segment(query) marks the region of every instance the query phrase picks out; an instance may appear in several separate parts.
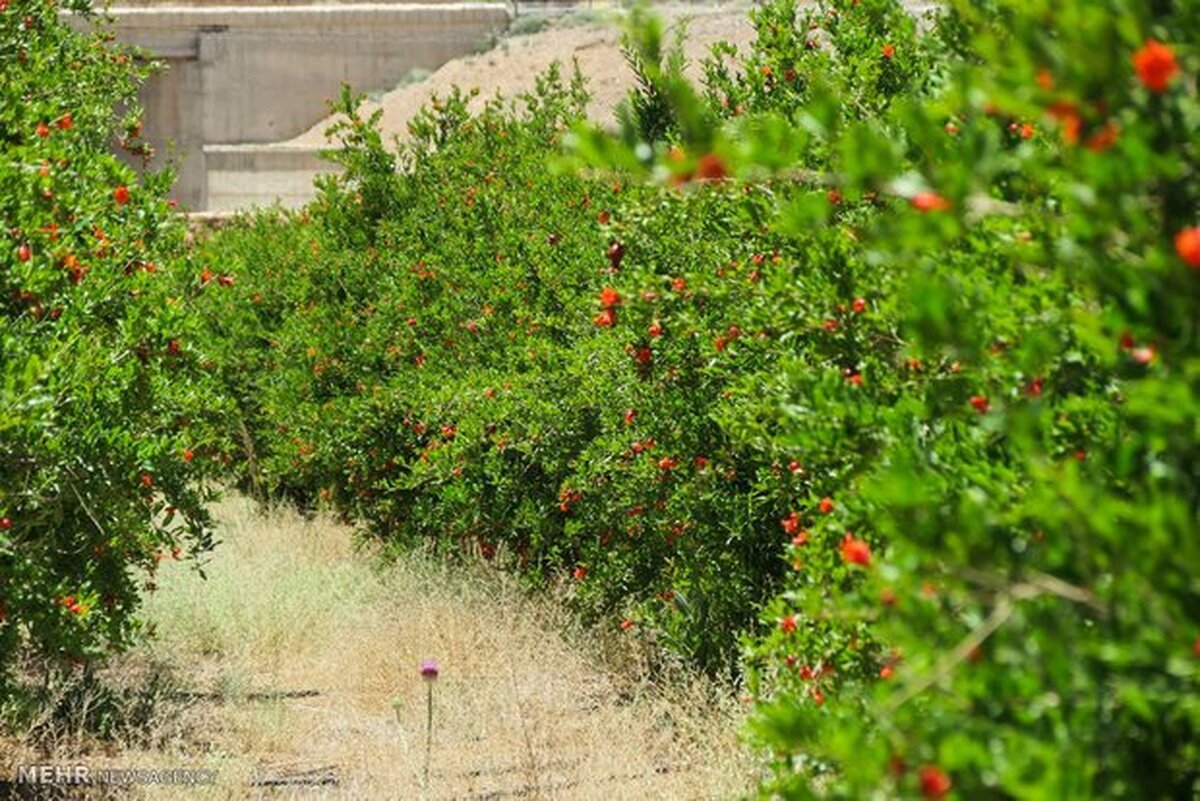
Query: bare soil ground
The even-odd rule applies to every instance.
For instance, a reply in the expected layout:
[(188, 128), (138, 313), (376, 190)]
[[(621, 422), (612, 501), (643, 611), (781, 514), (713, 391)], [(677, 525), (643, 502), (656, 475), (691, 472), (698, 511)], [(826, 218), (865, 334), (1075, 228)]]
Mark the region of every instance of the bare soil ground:
[[(219, 506), (221, 541), (204, 582), (183, 563), (164, 562), (158, 588), (145, 609), (157, 635), (103, 673), (103, 681), (128, 693), (141, 722), (106, 744), (79, 735), (66, 715), (41, 753), (21, 741), (0, 741), (0, 763), (9, 766), (40, 760), (97, 767), (215, 770), (218, 784), (208, 787), (149, 786), (115, 792), (111, 798), (582, 799), (686, 799), (732, 797), (752, 789), (755, 763), (736, 737), (742, 714), (733, 690), (681, 672), (667, 680), (649, 678), (637, 632), (600, 634), (577, 627), (552, 595), (535, 600), (486, 565), (452, 569), (416, 554), (381, 568), (372, 555), (353, 549), (351, 531), (326, 518), (306, 519), (286, 510), (264, 515), (248, 502), (234, 499)], [(422, 659), (438, 659), (441, 674), (433, 685), (433, 746), (426, 758), (427, 689), (417, 669)], [(165, 669), (176, 679), (151, 689), (151, 677)]]

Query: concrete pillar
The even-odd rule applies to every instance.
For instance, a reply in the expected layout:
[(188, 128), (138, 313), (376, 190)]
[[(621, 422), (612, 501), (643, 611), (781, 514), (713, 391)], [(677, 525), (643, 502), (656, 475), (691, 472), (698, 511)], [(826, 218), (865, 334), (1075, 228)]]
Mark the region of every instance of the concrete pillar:
[(171, 195), (187, 208), (205, 209), (206, 169), (203, 152), (203, 104), (194, 101), (202, 95), (202, 68), (197, 58), (166, 58), (166, 68), (143, 87), (139, 99), (145, 111), (144, 130), (146, 138), (158, 153), (157, 164), (170, 157), (179, 173)]

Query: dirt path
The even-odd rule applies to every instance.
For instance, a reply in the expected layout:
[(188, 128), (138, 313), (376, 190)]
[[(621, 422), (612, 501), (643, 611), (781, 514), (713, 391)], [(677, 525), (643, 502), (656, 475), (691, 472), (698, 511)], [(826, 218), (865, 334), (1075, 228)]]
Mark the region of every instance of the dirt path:
[[(738, 702), (701, 680), (655, 685), (632, 671), (622, 678), (600, 667), (600, 647), (637, 663), (636, 635), (617, 636), (605, 644), (586, 638), (553, 601), (530, 601), (510, 581), (483, 567), (450, 570), (411, 556), (380, 572), (369, 558), (352, 550), (349, 530), (323, 518), (308, 522), (289, 512), (261, 515), (247, 501), (233, 500), (219, 507), (221, 543), (203, 581), (183, 564), (165, 563), (146, 612), (158, 633), (120, 668), (134, 687), (142, 665), (166, 664), (199, 695), (184, 708), (162, 707), (152, 746), (132, 744), (84, 756), (83, 763), (123, 767), (215, 769), (218, 785), (204, 789), (150, 788), (149, 798), (558, 799), (682, 799), (728, 797), (750, 787), (752, 765), (736, 740)], [(426, 782), (426, 690), (417, 666), (425, 659), (438, 659), (440, 675), (434, 683), (434, 729)], [(335, 782), (317, 787), (291, 784), (298, 780)], [(275, 788), (254, 785), (265, 780), (283, 781)]]

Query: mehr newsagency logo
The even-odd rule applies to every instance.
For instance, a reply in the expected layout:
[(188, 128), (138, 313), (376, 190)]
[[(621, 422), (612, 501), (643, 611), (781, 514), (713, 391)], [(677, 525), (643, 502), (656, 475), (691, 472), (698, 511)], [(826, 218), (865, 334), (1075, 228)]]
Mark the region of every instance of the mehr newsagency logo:
[(12, 782), (18, 785), (35, 786), (156, 785), (215, 785), (217, 772), (211, 769), (167, 768), (130, 768), (96, 767), (83, 764), (32, 763), (17, 766)]

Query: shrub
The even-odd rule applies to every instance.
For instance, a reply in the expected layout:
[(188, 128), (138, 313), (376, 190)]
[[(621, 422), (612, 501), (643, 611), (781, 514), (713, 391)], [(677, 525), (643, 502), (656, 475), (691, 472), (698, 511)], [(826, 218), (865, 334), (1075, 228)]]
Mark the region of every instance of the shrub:
[[(148, 172), (141, 178), (108, 151), (115, 138), (130, 151), (149, 158), (132, 101), (145, 73), (129, 52), (113, 47), (102, 26), (79, 34), (65, 25), (54, 2), (12, 0), (0, 4), (0, 63), (5, 64), (0, 96), (0, 220), (0, 558), (0, 699), (10, 700), (15, 686), (11, 667), (21, 650), (49, 658), (51, 666), (82, 662), (130, 641), (140, 589), (152, 585), (155, 563), (165, 556), (195, 558), (212, 545), (198, 479), (215, 469), (207, 460), (211, 417), (223, 404), (204, 381), (198, 356), (200, 328), (187, 310), (189, 289), (176, 280), (183, 233), (163, 196), (171, 174)], [(86, 4), (72, 3), (70, 9), (86, 14)], [(130, 110), (124, 117), (114, 113), (120, 103)]]
[[(866, 264), (887, 288), (880, 310), (894, 312), (878, 362), (856, 372), (879, 392), (862, 405), (828, 401), (808, 363), (787, 371), (775, 416), (783, 422), (775, 438), (808, 453), (821, 448), (820, 422), (850, 418), (858, 437), (838, 436), (863, 457), (838, 477), (831, 513), (801, 509), (786, 587), (761, 615), (762, 634), (746, 638), (752, 690), (761, 697), (755, 731), (778, 756), (776, 779), (764, 791), (791, 797), (862, 797), (876, 793), (946, 797), (1187, 797), (1198, 787), (1196, 676), (1196, 543), (1197, 277), (1189, 244), (1200, 201), (1194, 183), (1198, 138), (1194, 47), (1171, 34), (1196, 24), (1197, 11), (1174, 5), (996, 3), (950, 3), (925, 47), (944, 56), (933, 77), (884, 103), (859, 101), (869, 82), (856, 65), (857, 43), (888, 16), (879, 4), (824, 8), (833, 50), (821, 76), (798, 69), (800, 86), (820, 80), (842, 89), (824, 97), (810, 95), (797, 122), (780, 123), (778, 104), (747, 93), (762, 115), (713, 138), (727, 175), (799, 177), (816, 197), (832, 182), (840, 204), (873, 199), (876, 211), (844, 224), (854, 244), (847, 259)], [(818, 201), (781, 193), (777, 223), (795, 237), (810, 237)], [(763, 62), (792, 37), (760, 30)], [(771, 144), (800, 139), (806, 152), (789, 165)], [(789, 20), (789, 3), (763, 13)]]
[[(651, 27), (627, 40), (642, 79), (619, 139), (579, 124), (582, 88), (552, 71), (518, 110), (493, 102), (473, 116), (461, 92), (436, 102), (413, 125), (414, 142), (392, 153), (345, 96), (345, 170), (302, 215), (266, 215), (215, 239), (201, 258), (232, 264), (240, 279), (229, 295), (205, 294), (219, 373), (235, 384), (264, 481), (276, 491), (331, 503), (398, 547), (421, 540), (507, 559), (536, 579), (570, 581), (579, 610), (672, 648), (711, 670), (743, 671), (756, 703), (753, 736), (776, 757), (763, 793), (792, 797), (1184, 797), (1197, 786), (1195, 543), (1198, 271), (1196, 50), (1172, 32), (1195, 29), (1200, 12), (1169, 3), (955, 2), (919, 21), (891, 0), (805, 5), (776, 0), (754, 11), (759, 37), (745, 55), (720, 46), (708, 64), (703, 92), (690, 85)], [(567, 143), (571, 157), (546, 170), (546, 154)]]

